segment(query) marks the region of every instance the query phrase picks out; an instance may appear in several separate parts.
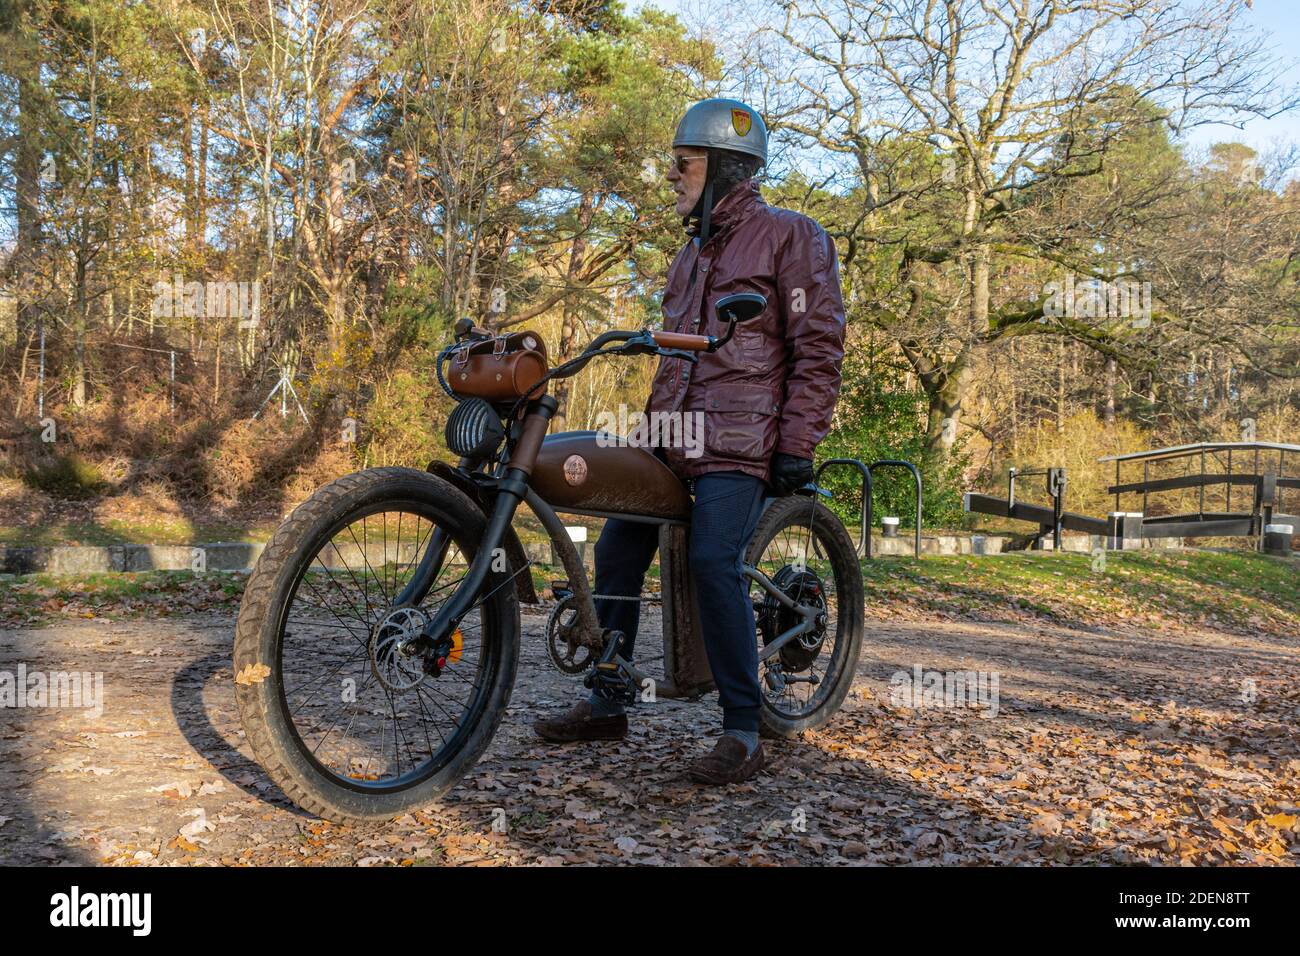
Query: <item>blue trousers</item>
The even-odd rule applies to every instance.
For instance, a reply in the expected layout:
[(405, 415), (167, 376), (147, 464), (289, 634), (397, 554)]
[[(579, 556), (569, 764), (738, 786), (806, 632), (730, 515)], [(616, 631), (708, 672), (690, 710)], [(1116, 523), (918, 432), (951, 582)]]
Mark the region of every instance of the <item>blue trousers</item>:
[[(723, 728), (753, 732), (759, 731), (761, 699), (754, 615), (747, 580), (740, 574), (745, 551), (759, 519), (767, 489), (762, 480), (737, 471), (712, 473), (694, 479), (694, 493), (689, 540), (689, 562), (695, 586), (706, 652), (723, 711)], [(609, 518), (595, 546), (595, 593), (639, 597), (646, 573), (658, 548), (658, 525)], [(601, 626), (621, 631), (626, 637), (624, 656), (631, 658), (639, 621), (639, 605), (632, 601), (596, 600), (596, 610)]]

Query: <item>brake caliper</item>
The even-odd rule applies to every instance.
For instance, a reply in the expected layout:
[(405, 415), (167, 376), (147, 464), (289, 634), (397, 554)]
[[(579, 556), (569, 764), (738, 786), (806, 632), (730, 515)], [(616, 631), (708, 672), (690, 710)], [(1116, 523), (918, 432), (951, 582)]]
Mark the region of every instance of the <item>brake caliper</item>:
[(458, 626), (450, 635), (446, 635), (432, 642), (429, 652), (424, 656), (423, 667), (425, 673), (433, 677), (439, 677), (442, 671), (451, 663), (455, 663), (460, 660), (463, 649), (463, 633)]

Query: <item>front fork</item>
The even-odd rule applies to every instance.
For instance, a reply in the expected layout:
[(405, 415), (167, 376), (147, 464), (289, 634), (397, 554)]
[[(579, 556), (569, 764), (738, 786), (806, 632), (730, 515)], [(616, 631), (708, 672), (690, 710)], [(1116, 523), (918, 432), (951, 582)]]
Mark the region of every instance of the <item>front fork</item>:
[[(495, 504), (479, 547), (463, 578), (452, 595), (425, 625), (414, 643), (413, 651), (425, 654), (425, 670), (437, 676), (453, 646), (453, 634), (464, 616), (480, 603), (485, 582), (496, 558), (500, 553), (506, 530), (510, 526), (517, 508), (527, 491), (527, 472), (511, 467), (497, 483)], [(434, 567), (428, 576), (431, 582), (441, 568), (449, 545), (444, 532), (436, 530), (443, 539), (436, 553), (432, 541), (428, 552), (436, 554)]]
[[(453, 646), (452, 637), (462, 618), (483, 600), (482, 590), (520, 503), (529, 492), (529, 476), (557, 403), (549, 396), (544, 396), (530, 405), (528, 412), (518, 424), (504, 474), (494, 480), (495, 500), (482, 540), (462, 580), (450, 598), (425, 625), (414, 643), (413, 651), (425, 655), (425, 670), (437, 676)], [(441, 529), (434, 529), (440, 540), (431, 542), (425, 557), (434, 556), (430, 569), (419, 569), (402, 596), (418, 596), (417, 583), (427, 589), (440, 571), (450, 543)]]

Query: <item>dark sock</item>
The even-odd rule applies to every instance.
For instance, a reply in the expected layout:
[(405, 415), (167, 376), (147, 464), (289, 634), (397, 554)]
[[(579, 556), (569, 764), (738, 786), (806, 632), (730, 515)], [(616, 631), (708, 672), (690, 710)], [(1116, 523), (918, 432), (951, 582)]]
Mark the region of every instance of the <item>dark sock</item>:
[(728, 729), (724, 731), (724, 736), (730, 736), (740, 741), (746, 748), (746, 757), (752, 755), (759, 742), (759, 733), (733, 729)]

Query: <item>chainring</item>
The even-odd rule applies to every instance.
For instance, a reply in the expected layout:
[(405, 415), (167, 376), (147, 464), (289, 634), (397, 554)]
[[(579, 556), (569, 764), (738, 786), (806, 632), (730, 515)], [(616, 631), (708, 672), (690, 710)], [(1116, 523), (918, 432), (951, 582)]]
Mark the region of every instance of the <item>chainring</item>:
[[(817, 607), (820, 613), (812, 630), (797, 636), (783, 645), (777, 655), (786, 673), (797, 673), (808, 669), (821, 652), (827, 628), (827, 606), (824, 586), (819, 576), (809, 570), (786, 565), (772, 579), (773, 584), (784, 594), (798, 605)], [(765, 646), (772, 642), (781, 634), (800, 623), (802, 617), (783, 606), (769, 593), (757, 607), (757, 626)]]
[(583, 676), (595, 662), (596, 656), (592, 649), (578, 642), (577, 633), (579, 626), (575, 595), (570, 594), (560, 599), (548, 618), (546, 626), (546, 648), (550, 662), (563, 674), (570, 677)]

